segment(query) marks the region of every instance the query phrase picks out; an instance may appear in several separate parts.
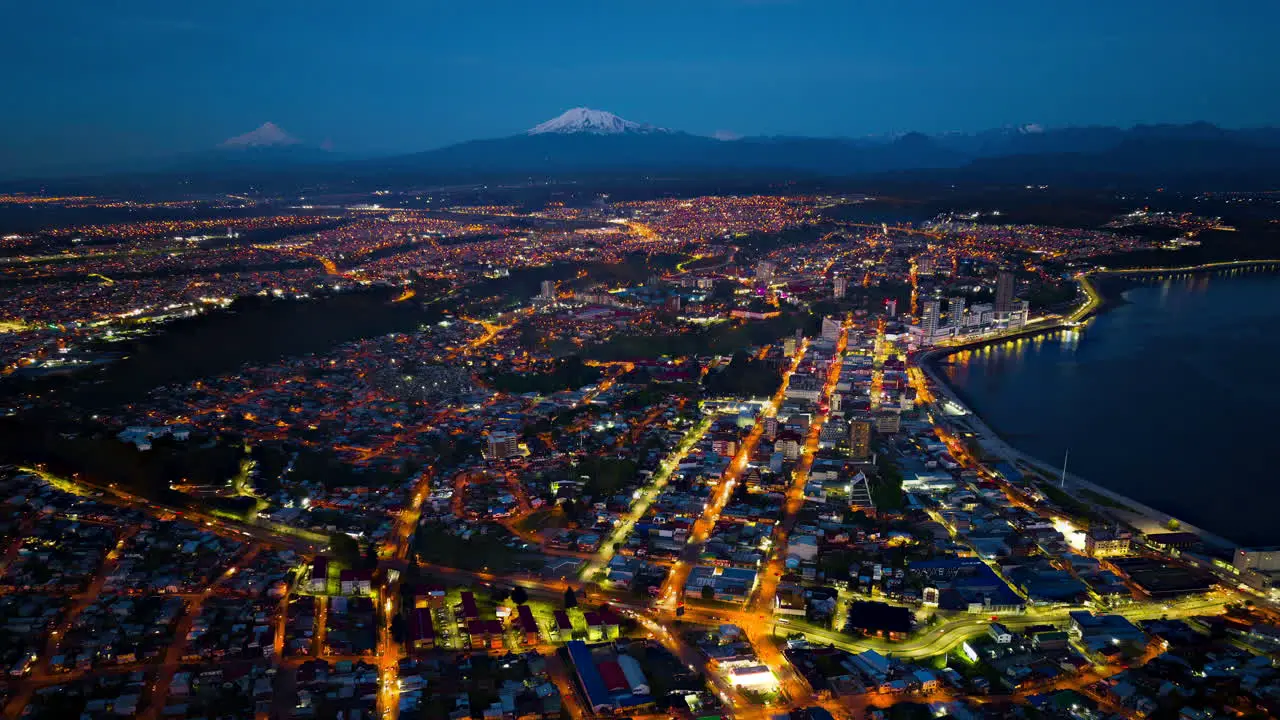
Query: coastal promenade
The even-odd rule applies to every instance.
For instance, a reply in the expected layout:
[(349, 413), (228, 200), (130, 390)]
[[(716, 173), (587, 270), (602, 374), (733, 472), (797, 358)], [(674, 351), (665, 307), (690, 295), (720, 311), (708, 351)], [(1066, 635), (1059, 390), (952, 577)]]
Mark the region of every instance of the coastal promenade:
[(1280, 260), (1247, 260), (1178, 267), (1122, 269), (1101, 269), (1076, 276), (1085, 298), (1080, 306), (1066, 315), (1041, 318), (1035, 325), (1017, 331), (934, 348), (918, 355), (915, 360), (937, 394), (932, 407), (936, 417), (946, 418), (948, 423), (973, 434), (985, 451), (1015, 467), (1021, 467), (1039, 475), (1080, 502), (1123, 521), (1144, 533), (1166, 532), (1171, 526), (1200, 536), (1206, 544), (1226, 549), (1234, 548), (1239, 544), (1200, 527), (1189, 524), (1145, 503), (1070, 473), (1063, 474), (1062, 469), (1015, 448), (1006, 441), (966, 404), (937, 368), (937, 361), (957, 352), (1061, 330), (1073, 330), (1107, 305), (1111, 298), (1106, 297), (1093, 280), (1095, 276), (1113, 276), (1211, 272), (1247, 267), (1272, 266), (1280, 268)]
[(1112, 298), (1107, 298), (1095, 285), (1093, 278), (1103, 276), (1122, 277), (1132, 275), (1178, 275), (1220, 271), (1244, 268), (1265, 268), (1280, 269), (1280, 260), (1272, 259), (1258, 259), (1220, 262), (1186, 266), (1168, 267), (1124, 268), (1111, 269), (1103, 268), (1078, 275), (1076, 279), (1086, 297), (1081, 306), (1067, 315), (1064, 320), (1053, 325), (1035, 329), (1039, 332), (1078, 325), (1097, 312), (1103, 309)]
[(1280, 259), (1254, 259), (1244, 260), (1226, 261), (1187, 266), (1132, 268), (1120, 268), (1112, 269), (1102, 268), (1089, 274), (1099, 274), (1122, 275), (1138, 273), (1143, 274), (1151, 274), (1186, 273), (1223, 270), (1243, 267), (1273, 265), (1280, 267)]

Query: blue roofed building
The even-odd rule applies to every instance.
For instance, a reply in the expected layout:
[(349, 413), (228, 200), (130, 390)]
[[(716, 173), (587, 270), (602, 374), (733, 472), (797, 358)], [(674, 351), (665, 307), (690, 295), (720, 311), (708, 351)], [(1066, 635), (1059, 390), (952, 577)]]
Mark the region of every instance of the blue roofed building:
[(593, 713), (604, 713), (647, 705), (653, 702), (648, 683), (638, 663), (632, 658), (620, 654), (612, 644), (606, 644), (590, 646), (583, 642), (574, 640), (567, 643), (566, 648), (575, 671), (577, 681), (590, 706)]
[(1054, 568), (1045, 563), (1038, 566), (1031, 565), (1018, 567), (1006, 572), (1009, 578), (1027, 597), (1034, 605), (1079, 604), (1089, 599), (1089, 589), (1087, 585), (1067, 571)]
[(700, 565), (692, 569), (685, 585), (685, 594), (695, 598), (702, 597), (705, 588), (709, 586), (716, 600), (739, 603), (745, 602), (755, 586), (758, 574), (755, 570), (747, 568), (723, 567)]
[(923, 593), (924, 603), (949, 610), (960, 610), (976, 613), (998, 613), (1023, 612), (1027, 602), (983, 561), (978, 558), (966, 557), (962, 558), (945, 558), (912, 562), (907, 569), (909, 573), (923, 577), (926, 583)]
[(1141, 629), (1121, 615), (1095, 615), (1087, 611), (1074, 611), (1069, 614), (1070, 623), (1068, 632), (1071, 638), (1091, 652), (1098, 652), (1123, 645), (1129, 645), (1144, 649), (1149, 639)]
[(613, 697), (606, 688), (589, 650), (585, 643), (581, 641), (570, 641), (567, 645), (567, 650), (572, 661), (579, 684), (591, 706), (591, 710), (596, 713), (612, 711), (618, 707)]

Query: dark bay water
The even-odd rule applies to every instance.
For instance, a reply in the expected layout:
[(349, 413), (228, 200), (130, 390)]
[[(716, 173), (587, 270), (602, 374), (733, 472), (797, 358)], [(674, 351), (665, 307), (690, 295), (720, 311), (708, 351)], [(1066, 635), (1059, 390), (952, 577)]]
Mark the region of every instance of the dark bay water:
[(1015, 447), (1057, 466), (1070, 447), (1070, 471), (1245, 545), (1280, 544), (1280, 372), (1280, 275), (1258, 269), (1150, 279), (1124, 293), (1129, 303), (1106, 312), (1082, 329), (956, 354), (941, 369), (974, 410)]

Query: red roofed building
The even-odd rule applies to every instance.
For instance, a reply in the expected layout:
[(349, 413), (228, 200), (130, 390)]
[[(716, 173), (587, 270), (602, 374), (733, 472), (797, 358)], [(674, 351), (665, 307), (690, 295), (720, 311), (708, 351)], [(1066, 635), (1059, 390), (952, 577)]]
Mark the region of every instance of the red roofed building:
[(504, 646), (504, 630), (500, 620), (492, 620), (484, 621), (489, 642), (491, 649), (502, 649)]
[(573, 627), (567, 612), (559, 610), (553, 613), (555, 639), (562, 641), (566, 641), (572, 639)]
[(483, 649), (488, 645), (487, 628), (487, 623), (478, 619), (468, 621), (467, 627), (473, 649)]
[(458, 613), (463, 619), (469, 621), (479, 619), (479, 611), (474, 596), (471, 592), (464, 592), (460, 594), (461, 600)]
[(523, 635), (523, 643), (532, 645), (536, 644), (540, 641), (538, 625), (529, 607), (525, 605), (519, 605), (516, 616), (513, 620), (513, 627)]
[(616, 693), (630, 690), (630, 686), (621, 667), (617, 661), (613, 660), (607, 660), (597, 664), (597, 669), (604, 683), (607, 690), (611, 693)]
[(371, 594), (374, 573), (374, 569), (349, 569), (340, 571), (340, 583), (341, 593), (345, 595), (367, 595)]
[(725, 456), (732, 456), (736, 451), (738, 446), (736, 434), (724, 432), (713, 434), (712, 443), (712, 450), (716, 453)]
[(329, 563), (326, 557), (316, 557), (313, 563), (309, 580), (309, 587), (312, 592), (327, 592), (327, 583)]
[(424, 608), (417, 608), (410, 612), (409, 621), (409, 645), (412, 650), (429, 650), (434, 647), (435, 633), (431, 616), (431, 610)]
[(607, 605), (601, 608), (599, 612), (600, 618), (603, 625), (606, 630), (615, 630), (619, 629), (621, 618)]

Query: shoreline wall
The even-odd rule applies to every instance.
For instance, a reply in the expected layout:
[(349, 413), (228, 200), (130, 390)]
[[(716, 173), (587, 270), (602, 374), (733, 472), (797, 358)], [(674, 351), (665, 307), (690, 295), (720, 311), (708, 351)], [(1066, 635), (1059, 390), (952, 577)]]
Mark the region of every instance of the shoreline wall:
[[(917, 357), (916, 362), (933, 386), (936, 393), (963, 410), (965, 414), (960, 416), (948, 416), (938, 403), (933, 410), (947, 417), (959, 417), (977, 436), (984, 449), (1014, 464), (1019, 462), (1053, 478), (1061, 477), (1061, 469), (1015, 448), (1006, 441), (966, 402), (938, 369), (938, 361), (960, 352), (1077, 327), (1089, 318), (1114, 306), (1121, 301), (1118, 294), (1109, 294), (1092, 281), (1094, 275), (1118, 278), (1128, 275), (1149, 275), (1214, 272), (1241, 267), (1268, 266), (1280, 270), (1280, 260), (1246, 260), (1181, 267), (1102, 270), (1080, 275), (1077, 280), (1086, 296), (1084, 304), (1063, 318), (1034, 328), (945, 347), (927, 350)], [(1109, 507), (1100, 507), (1104, 511), (1136, 526), (1139, 531), (1146, 533), (1166, 531), (1168, 522), (1175, 519), (1172, 515), (1118, 492), (1092, 482), (1068, 472), (1064, 489), (1081, 501), (1094, 506), (1100, 505), (1086, 497), (1079, 497), (1078, 491), (1085, 490), (1107, 498), (1134, 510), (1136, 514)], [(1206, 544), (1226, 549), (1235, 548), (1240, 544), (1177, 518), (1179, 530), (1199, 535)]]
[(1104, 269), (1081, 274), (1076, 279), (1086, 297), (1081, 306), (1067, 315), (1035, 326), (991, 336), (977, 338), (953, 345), (931, 349), (922, 354), (943, 353), (932, 359), (936, 360), (943, 356), (1022, 338), (1027, 338), (1076, 327), (1092, 317), (1125, 302), (1118, 292), (1106, 292), (1109, 288), (1103, 284), (1094, 282), (1094, 278), (1100, 276), (1110, 279), (1121, 279), (1129, 275), (1193, 274), (1256, 266), (1269, 267), (1280, 272), (1280, 259), (1270, 260), (1248, 260), (1179, 267), (1129, 269)]

